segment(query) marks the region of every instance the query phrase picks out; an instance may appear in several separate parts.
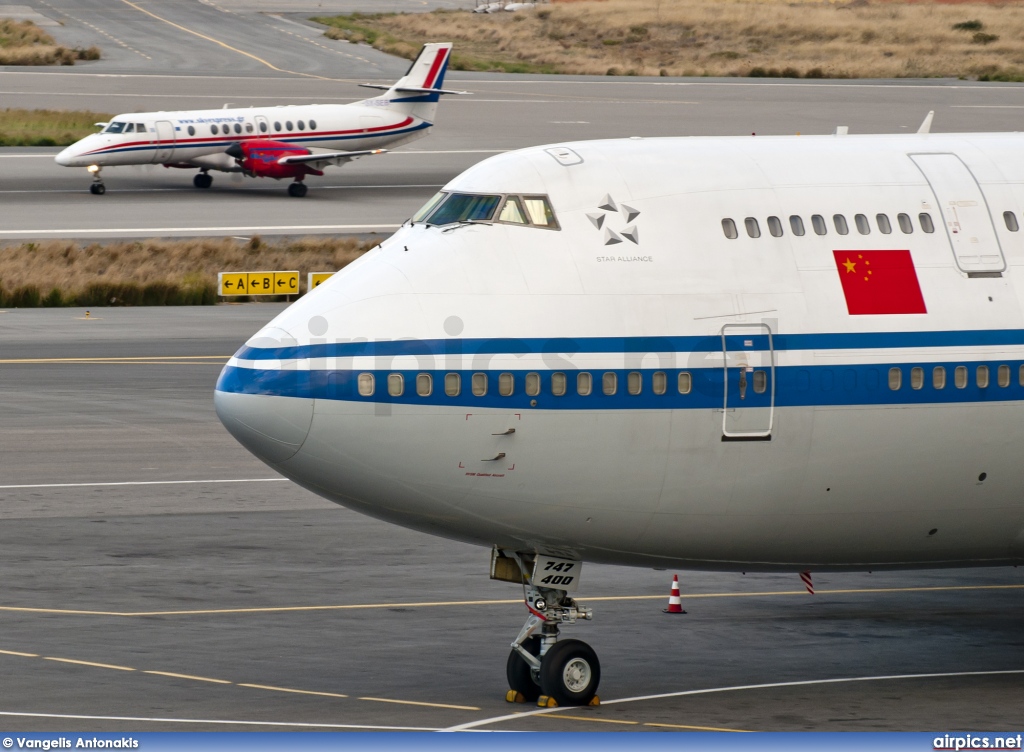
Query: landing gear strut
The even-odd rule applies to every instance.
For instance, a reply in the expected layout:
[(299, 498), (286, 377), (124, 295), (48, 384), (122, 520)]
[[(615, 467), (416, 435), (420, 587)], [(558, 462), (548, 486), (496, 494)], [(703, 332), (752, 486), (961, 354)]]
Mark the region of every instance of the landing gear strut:
[[(510, 702), (535, 702), (547, 706), (577, 706), (598, 703), (596, 692), (600, 679), (600, 663), (594, 650), (584, 642), (573, 639), (558, 641), (560, 625), (572, 625), (579, 619), (590, 620), (593, 615), (592, 609), (580, 606), (563, 590), (525, 584), (525, 603), (530, 614), (515, 641), (507, 662), (506, 671), (510, 689), (505, 698)], [(534, 581), (537, 568), (535, 564), (531, 575), (528, 567), (516, 556), (527, 583)], [(578, 583), (578, 576), (572, 579)]]
[(209, 175), (207, 171), (204, 170), (194, 176), (193, 183), (196, 188), (203, 189), (207, 189), (211, 187), (213, 180), (212, 176)]
[(293, 197), (304, 197), (307, 193), (308, 187), (302, 182), (297, 180), (289, 185), (288, 190), (289, 195)]
[(93, 182), (90, 187), (90, 192), (94, 195), (101, 195), (105, 194), (105, 187), (100, 176), (101, 167), (98, 165), (92, 165), (87, 168), (93, 179)]

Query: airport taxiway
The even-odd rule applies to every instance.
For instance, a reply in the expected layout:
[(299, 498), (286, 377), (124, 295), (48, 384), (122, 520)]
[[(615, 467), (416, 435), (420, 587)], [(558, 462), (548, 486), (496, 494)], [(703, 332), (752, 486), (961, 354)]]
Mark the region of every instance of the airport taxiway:
[(806, 594), (798, 576), (682, 573), (684, 616), (663, 614), (672, 573), (586, 564), (580, 600), (596, 610), (595, 620), (564, 631), (595, 646), (603, 665), (600, 707), (545, 710), (504, 703), (504, 667), (509, 644), (526, 616), (516, 587), (487, 579), (489, 551), (411, 532), (336, 507), (276, 476), (232, 440), (214, 416), (211, 391), (223, 360), (280, 309), (275, 303), (195, 308), (78, 310), (11, 310), (0, 314), (0, 412), (5, 418), (0, 437), (0, 568), (0, 726), (22, 730), (96, 730), (346, 728), (598, 730), (928, 730), (1014, 728), (1024, 722), (1024, 581), (1018, 568), (861, 574), (814, 574), (817, 595)]

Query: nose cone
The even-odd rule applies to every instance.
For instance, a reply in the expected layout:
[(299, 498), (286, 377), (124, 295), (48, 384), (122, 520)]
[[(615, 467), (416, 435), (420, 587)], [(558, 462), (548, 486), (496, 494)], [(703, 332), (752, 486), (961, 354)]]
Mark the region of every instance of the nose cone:
[(65, 166), (73, 166), (73, 162), (77, 149), (77, 144), (75, 144), (66, 148), (56, 155), (55, 160), (58, 165)]
[[(294, 341), (286, 331), (266, 329), (238, 353), (221, 372), (214, 397), (216, 411), (225, 428), (245, 447), (263, 461), (273, 465), (285, 462), (298, 452), (306, 438), (312, 422), (314, 401), (309, 386), (308, 371), (281, 367), (288, 365), (288, 361), (261, 359), (264, 353), (274, 355), (273, 347), (287, 346)], [(269, 341), (273, 343), (272, 348), (258, 347), (261, 342), (265, 344)]]

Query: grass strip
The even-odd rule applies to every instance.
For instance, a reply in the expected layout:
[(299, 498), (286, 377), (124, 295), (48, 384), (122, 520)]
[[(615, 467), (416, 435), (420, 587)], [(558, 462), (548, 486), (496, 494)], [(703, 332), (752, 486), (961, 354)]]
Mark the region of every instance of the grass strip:
[(312, 19), (329, 27), (326, 35), (411, 58), (425, 41), (454, 41), (453, 68), (465, 70), (603, 75), (788, 77), (793, 78), (897, 78), (946, 77), (1009, 81), (1024, 81), (1024, 7), (1020, 4), (948, 4), (933, 2), (790, 2), (783, 0), (557, 0), (532, 9), (488, 14), (442, 9), (427, 13), (356, 14)]
[(0, 146), (67, 146), (88, 135), (97, 132), (96, 122), (108, 122), (114, 115), (87, 111), (64, 111), (13, 109), (0, 109)]
[[(317, 237), (266, 242), (256, 235), (244, 242), (230, 238), (212, 239), (152, 240), (82, 245), (74, 241), (31, 242), (0, 247), (0, 308), (86, 306), (211, 305), (221, 301), (217, 288), (217, 272), (228, 271), (300, 270), (300, 284), (304, 292), (306, 273), (337, 271), (380, 242), (350, 237)], [(230, 297), (231, 302), (285, 300), (284, 296)]]
[(93, 46), (86, 49), (78, 48), (71, 49), (57, 45), (52, 37), (30, 21), (20, 21), (9, 19), (0, 19), (0, 65), (11, 66), (74, 65), (77, 60), (97, 60), (101, 55), (99, 48)]

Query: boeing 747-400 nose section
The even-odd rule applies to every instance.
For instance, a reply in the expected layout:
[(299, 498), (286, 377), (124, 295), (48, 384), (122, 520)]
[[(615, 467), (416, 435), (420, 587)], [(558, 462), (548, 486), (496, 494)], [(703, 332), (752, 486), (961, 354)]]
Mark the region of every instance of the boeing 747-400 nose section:
[[(262, 460), (275, 466), (296, 455), (305, 440), (312, 422), (314, 401), (309, 385), (309, 370), (297, 368), (294, 360), (289, 360), (289, 348), (296, 340), (284, 329), (266, 328), (247, 343), (225, 367), (219, 377), (214, 397), (217, 414), (228, 431), (247, 449)], [(275, 358), (267, 361), (266, 356)]]

